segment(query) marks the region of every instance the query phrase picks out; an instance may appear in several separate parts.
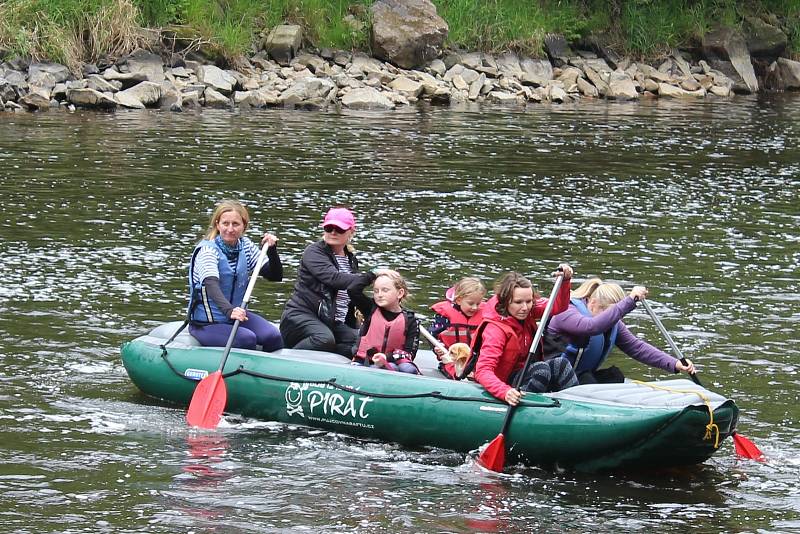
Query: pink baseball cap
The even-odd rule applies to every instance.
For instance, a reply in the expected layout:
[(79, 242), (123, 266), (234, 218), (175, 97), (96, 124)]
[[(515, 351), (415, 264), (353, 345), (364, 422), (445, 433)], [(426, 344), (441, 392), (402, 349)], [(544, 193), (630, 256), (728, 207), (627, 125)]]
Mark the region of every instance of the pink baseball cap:
[(331, 208), (326, 214), (321, 225), (322, 226), (333, 225), (345, 231), (355, 228), (355, 220), (351, 211), (346, 208)]

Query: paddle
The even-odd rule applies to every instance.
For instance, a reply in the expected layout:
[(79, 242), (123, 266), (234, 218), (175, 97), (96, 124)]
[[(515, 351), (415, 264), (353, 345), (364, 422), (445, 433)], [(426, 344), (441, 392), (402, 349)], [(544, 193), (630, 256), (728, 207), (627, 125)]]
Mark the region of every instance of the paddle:
[[(509, 405), (500, 433), (490, 442), (477, 459), (478, 463), (490, 470), (498, 472), (502, 472), (505, 462), (505, 436), (516, 405)], [(514, 381), (513, 388), (518, 389), (532, 356), (535, 352), (541, 340), (557, 295), (563, 280), (563, 273), (558, 273), (557, 277), (547, 304), (539, 323), (528, 355), (522, 368)]]
[[(734, 431), (732, 435), (734, 442), (736, 454), (742, 457), (759, 461), (765, 461), (765, 457), (761, 450), (750, 440)], [(654, 311), (650, 306), (646, 299), (642, 299), (641, 301), (645, 309), (651, 317), (671, 348), (678, 357), (682, 364), (688, 365), (687, 360), (675, 343), (670, 335)], [(694, 383), (702, 387), (703, 386), (696, 374), (692, 373), (690, 377)]]
[[(233, 325), (223, 353), (220, 365), (217, 371), (207, 376), (197, 385), (192, 397), (186, 416), (187, 423), (192, 426), (209, 429), (216, 428), (219, 422), (227, 400), (227, 392), (222, 373), (224, 367), (231, 350), (240, 321), (236, 320)], [(240, 307), (246, 310), (251, 294), (267, 253), (269, 243), (265, 243), (260, 252)]]
[(419, 331), (431, 344), (434, 348), (438, 348), (442, 350), (446, 354), (449, 350), (427, 330), (424, 326), (420, 325), (419, 327)]

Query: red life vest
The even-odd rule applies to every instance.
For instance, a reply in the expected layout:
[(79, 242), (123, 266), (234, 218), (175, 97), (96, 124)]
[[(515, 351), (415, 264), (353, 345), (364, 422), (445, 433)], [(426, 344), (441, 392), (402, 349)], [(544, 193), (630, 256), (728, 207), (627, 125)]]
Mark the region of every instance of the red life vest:
[(455, 343), (460, 342), (471, 344), (473, 336), (473, 334), (483, 320), (483, 303), (472, 317), (467, 317), (449, 301), (443, 301), (430, 306), (433, 311), (449, 320), (450, 326), (438, 335), (439, 340), (448, 348)]
[(391, 356), (394, 351), (398, 349), (403, 350), (406, 342), (406, 322), (405, 313), (401, 312), (393, 321), (387, 321), (379, 307), (376, 307), (372, 314), (368, 331), (361, 337), (355, 357), (361, 359), (365, 358), (369, 349), (374, 348), (378, 352)]
[[(488, 324), (493, 324), (500, 328), (506, 337), (506, 341), (503, 348), (503, 352), (499, 362), (514, 362), (511, 367), (510, 372), (514, 371), (519, 358), (522, 356), (520, 353), (522, 349), (520, 343), (521, 341), (518, 332), (510, 325), (503, 321), (488, 318), (482, 321), (476, 332), (475, 337), (471, 346), (472, 356), (466, 365), (460, 376), (453, 378), (460, 379), (466, 378), (470, 373), (474, 371), (480, 352), (483, 340), (481, 335)], [(537, 359), (541, 359), (541, 354), (537, 351)], [(453, 376), (452, 373), (445, 373)]]

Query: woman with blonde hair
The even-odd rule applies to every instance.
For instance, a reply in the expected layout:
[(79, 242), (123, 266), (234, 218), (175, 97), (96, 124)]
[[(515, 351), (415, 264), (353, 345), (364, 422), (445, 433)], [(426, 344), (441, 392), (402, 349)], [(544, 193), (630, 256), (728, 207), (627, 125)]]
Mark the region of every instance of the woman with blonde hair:
[[(209, 226), (205, 236), (196, 246), (192, 255), (189, 268), (189, 283), (190, 301), (189, 306), (190, 332), (203, 346), (225, 346), (235, 320), (242, 321), (233, 340), (233, 347), (251, 349), (261, 346), (264, 351), (275, 351), (284, 347), (278, 328), (259, 315), (242, 307), (243, 300), (250, 276), (256, 266), (260, 252), (259, 247), (244, 235), (249, 225), (250, 217), (247, 209), (236, 200), (223, 200), (217, 204), (211, 216)], [(268, 244), (267, 261), (258, 273), (271, 281), (280, 281), (284, 273), (277, 249), (277, 236), (266, 232), (261, 239), (261, 245)]]
[(561, 338), (561, 344), (566, 346), (559, 355), (567, 358), (572, 364), (581, 384), (623, 382), (625, 377), (616, 366), (599, 369), (615, 345), (629, 356), (645, 364), (671, 372), (685, 372), (691, 374), (696, 369), (688, 359), (686, 366), (680, 361), (635, 336), (622, 321), (623, 317), (635, 308), (637, 300), (646, 298), (648, 293), (646, 287), (636, 286), (626, 295), (618, 284), (606, 282), (599, 278), (590, 278), (572, 292), (569, 308), (551, 319), (547, 333), (551, 340)]

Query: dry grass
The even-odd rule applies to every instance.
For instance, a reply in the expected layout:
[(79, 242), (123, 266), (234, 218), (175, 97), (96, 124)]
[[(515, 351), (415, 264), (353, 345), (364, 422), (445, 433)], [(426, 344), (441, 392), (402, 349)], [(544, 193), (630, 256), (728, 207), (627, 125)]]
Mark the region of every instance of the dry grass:
[(0, 4), (0, 47), (17, 54), (30, 57), (34, 61), (58, 61), (77, 73), (82, 62), (93, 62), (104, 56), (116, 57), (130, 52), (141, 44), (138, 10), (130, 0), (90, 0), (73, 9), (66, 3), (51, 2), (42, 6), (31, 0), (7, 0)]

